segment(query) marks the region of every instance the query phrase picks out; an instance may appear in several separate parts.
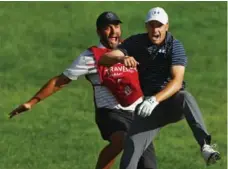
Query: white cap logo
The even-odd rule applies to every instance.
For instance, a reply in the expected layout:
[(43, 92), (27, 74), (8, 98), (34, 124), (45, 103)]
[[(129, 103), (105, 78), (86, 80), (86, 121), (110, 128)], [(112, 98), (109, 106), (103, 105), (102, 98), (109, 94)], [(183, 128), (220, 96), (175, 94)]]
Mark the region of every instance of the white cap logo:
[(168, 22), (168, 16), (164, 9), (159, 7), (154, 7), (156, 8), (152, 8), (151, 11), (150, 9), (146, 17), (145, 22), (146, 23), (153, 20), (158, 21), (163, 24), (167, 24)]

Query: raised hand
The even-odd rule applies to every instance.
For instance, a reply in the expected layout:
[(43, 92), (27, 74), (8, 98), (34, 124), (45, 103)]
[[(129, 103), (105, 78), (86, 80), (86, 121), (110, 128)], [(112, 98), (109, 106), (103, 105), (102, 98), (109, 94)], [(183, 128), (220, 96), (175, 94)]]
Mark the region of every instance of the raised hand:
[(126, 67), (132, 68), (136, 68), (139, 63), (136, 61), (134, 57), (130, 56), (126, 56), (126, 58), (125, 56), (122, 62)]

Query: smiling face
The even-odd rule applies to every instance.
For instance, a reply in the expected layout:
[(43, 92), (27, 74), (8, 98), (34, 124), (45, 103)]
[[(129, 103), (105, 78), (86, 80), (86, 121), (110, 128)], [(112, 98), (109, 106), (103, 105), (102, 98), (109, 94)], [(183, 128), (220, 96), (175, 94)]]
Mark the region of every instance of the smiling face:
[(120, 23), (112, 23), (114, 24), (109, 24), (101, 28), (97, 29), (97, 33), (100, 38), (101, 43), (106, 47), (110, 49), (114, 49), (115, 48), (119, 45), (121, 36), (121, 28)]
[(166, 35), (166, 31), (167, 33), (169, 26), (167, 22), (167, 24), (163, 24), (158, 21), (152, 20), (154, 21), (151, 21), (147, 23), (146, 22), (146, 27), (148, 34), (149, 38), (153, 44), (158, 45), (162, 44), (164, 42)]

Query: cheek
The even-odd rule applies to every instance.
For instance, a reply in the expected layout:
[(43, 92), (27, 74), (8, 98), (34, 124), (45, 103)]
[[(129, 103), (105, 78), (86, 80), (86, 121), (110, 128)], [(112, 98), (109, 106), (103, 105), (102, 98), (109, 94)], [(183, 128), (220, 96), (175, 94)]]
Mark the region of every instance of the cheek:
[(121, 33), (121, 29), (118, 33), (119, 36), (121, 36), (122, 32)]
[(167, 29), (166, 28), (165, 26), (161, 31), (163, 35), (166, 34)]
[(109, 37), (109, 33), (104, 33), (103, 36), (104, 38), (108, 38)]
[(150, 29), (148, 25), (146, 25), (145, 30), (146, 28), (147, 32), (150, 32)]
[(150, 35), (153, 31), (153, 28), (148, 27), (147, 30)]
[(119, 29), (115, 29), (114, 33), (118, 35), (121, 35), (121, 30)]
[(103, 34), (104, 36), (108, 36), (110, 34), (110, 30), (108, 29), (104, 31)]
[(167, 31), (168, 31), (168, 27), (169, 26), (165, 25), (164, 30)]

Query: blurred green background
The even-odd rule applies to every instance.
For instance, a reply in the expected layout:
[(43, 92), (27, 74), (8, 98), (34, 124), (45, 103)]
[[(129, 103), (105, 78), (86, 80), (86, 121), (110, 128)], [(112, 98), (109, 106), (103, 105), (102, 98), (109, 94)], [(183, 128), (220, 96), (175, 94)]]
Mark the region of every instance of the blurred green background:
[[(96, 34), (95, 21), (99, 14), (106, 10), (116, 12), (124, 22), (122, 26), (124, 39), (133, 34), (144, 32), (144, 19), (149, 9), (156, 6), (164, 7), (169, 15), (170, 25), (170, 30), (176, 38), (183, 42), (188, 56), (188, 66), (186, 72), (187, 89), (195, 96), (202, 111), (208, 129), (222, 156), (222, 160), (217, 164), (208, 168), (213, 169), (225, 169), (227, 165), (227, 2), (103, 2), (0, 2), (0, 42), (1, 46), (0, 55), (0, 90), (0, 107), (2, 111), (0, 118), (1, 125), (0, 130), (1, 135), (0, 144), (0, 169), (93, 169), (99, 152), (106, 143), (101, 138), (94, 120), (94, 112), (92, 88), (84, 78), (74, 82), (58, 93), (39, 104), (31, 111), (11, 120), (7, 120), (8, 113), (18, 105), (26, 101), (50, 78), (63, 72), (80, 53), (90, 46), (98, 44), (98, 39)], [(201, 156), (199, 148), (185, 120), (164, 128), (155, 141), (159, 169), (202, 169), (207, 168)], [(117, 161), (114, 168), (118, 168), (119, 161)]]

